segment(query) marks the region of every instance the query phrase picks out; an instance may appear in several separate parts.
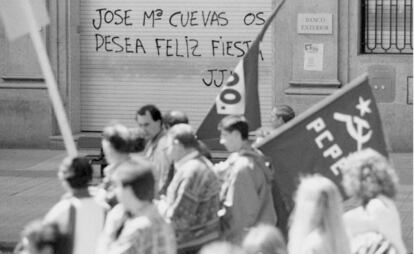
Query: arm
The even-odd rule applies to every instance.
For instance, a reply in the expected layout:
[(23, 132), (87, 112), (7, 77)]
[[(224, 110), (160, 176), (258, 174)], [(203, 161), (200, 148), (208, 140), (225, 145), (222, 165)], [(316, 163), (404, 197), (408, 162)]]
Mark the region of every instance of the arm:
[(231, 218), (231, 230), (235, 233), (239, 233), (254, 225), (256, 221), (259, 208), (259, 200), (254, 183), (248, 170), (250, 170), (247, 159), (244, 161), (240, 161), (230, 170), (234, 170), (234, 174), (231, 180), (224, 204), (226, 206)]
[(60, 231), (62, 232), (66, 232), (67, 230), (68, 219), (69, 215), (69, 210), (70, 204), (67, 200), (64, 200), (60, 201), (50, 209), (48, 213), (45, 215), (44, 220), (46, 222), (53, 223), (57, 223)]

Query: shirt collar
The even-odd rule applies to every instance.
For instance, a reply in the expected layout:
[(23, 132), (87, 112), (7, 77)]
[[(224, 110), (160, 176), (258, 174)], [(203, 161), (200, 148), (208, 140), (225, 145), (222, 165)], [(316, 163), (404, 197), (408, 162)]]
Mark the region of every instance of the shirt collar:
[(158, 133), (152, 138), (148, 140), (145, 146), (144, 152), (145, 156), (150, 157), (151, 157), (158, 144), (160, 140), (164, 135), (165, 133), (164, 129), (160, 129), (162, 130)]
[(151, 139), (150, 140), (151, 143), (157, 143), (159, 139), (163, 136), (165, 132), (163, 128), (161, 128), (160, 132), (159, 132)]

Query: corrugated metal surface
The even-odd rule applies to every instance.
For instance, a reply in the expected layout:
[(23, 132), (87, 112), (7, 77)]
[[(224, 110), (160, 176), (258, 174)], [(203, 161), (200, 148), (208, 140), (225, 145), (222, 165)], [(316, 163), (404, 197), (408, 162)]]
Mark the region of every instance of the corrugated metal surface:
[[(188, 0), (172, 1), (155, 0), (151, 1), (133, 0), (125, 1), (81, 0), (81, 127), (83, 131), (99, 131), (112, 120), (117, 120), (129, 126), (134, 126), (134, 113), (140, 106), (150, 103), (156, 104), (162, 111), (173, 109), (185, 111), (189, 115), (192, 126), (197, 127), (211, 107), (220, 89), (214, 85), (206, 86), (201, 79), (210, 80), (209, 69), (233, 69), (241, 58), (222, 53), (227, 41), (253, 41), (262, 26), (253, 24), (249, 26), (245, 25), (243, 20), (246, 14), (251, 13), (264, 12), (260, 17), (267, 18), (271, 11), (272, 4), (270, 0), (253, 1), (249, 0), (229, 1), (192, 1)], [(272, 105), (273, 66), (272, 35), (269, 30), (261, 45), (264, 61), (259, 61), (259, 75), (262, 117), (265, 125)], [(98, 10), (101, 8), (106, 8), (113, 11), (119, 8), (118, 15), (129, 9), (127, 23), (133, 25), (113, 24), (120, 21), (119, 16), (115, 16), (111, 24), (103, 24), (98, 30), (93, 26), (93, 18), (97, 27)], [(154, 27), (149, 19), (143, 27), (144, 11), (156, 10), (153, 15), (162, 13), (159, 20), (155, 20)], [(118, 37), (115, 41), (119, 46), (110, 41), (106, 46), (111, 52), (105, 51), (105, 44), (99, 47), (105, 36)], [(188, 13), (193, 13), (192, 25), (180, 26), (181, 12), (186, 23)], [(234, 43), (230, 43), (229, 54), (241, 55), (242, 51), (234, 47)], [(136, 52), (136, 42), (138, 38), (145, 49), (145, 54), (140, 46)], [(192, 48), (196, 39), (198, 44), (194, 54), (202, 56), (192, 56)], [(237, 46), (244, 50), (248, 49), (246, 44), (241, 42)], [(125, 40), (128, 36), (128, 49), (131, 53), (125, 52)], [(166, 42), (170, 38), (168, 52), (171, 56), (166, 56)], [(221, 82), (221, 73), (216, 72), (217, 82)], [(106, 17), (109, 21), (112, 16), (108, 13)], [(224, 78), (225, 81), (230, 73), (226, 72)], [(213, 39), (216, 47), (213, 54)], [(212, 22), (213, 12), (217, 14)], [(157, 50), (156, 38), (159, 42)], [(261, 24), (260, 19), (255, 20)], [(187, 54), (187, 44), (189, 49)]]

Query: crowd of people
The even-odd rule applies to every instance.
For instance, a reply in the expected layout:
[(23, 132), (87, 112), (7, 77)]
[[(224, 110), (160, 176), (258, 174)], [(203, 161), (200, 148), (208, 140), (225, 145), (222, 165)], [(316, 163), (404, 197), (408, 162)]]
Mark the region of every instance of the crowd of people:
[[(108, 165), (104, 171), (104, 177), (98, 186), (90, 186), (94, 170), (86, 157), (66, 158), (60, 166), (58, 176), (66, 192), (62, 198), (42, 219), (32, 222), (23, 230), (21, 240), (15, 249), (15, 253), (86, 254), (196, 254), (296, 254), (407, 253), (403, 243), (399, 215), (393, 200), (396, 192), (397, 177), (393, 168), (384, 156), (371, 149), (366, 149), (350, 154), (342, 171), (343, 187), (347, 195), (359, 201), (360, 206), (343, 213), (343, 199), (339, 189), (331, 180), (320, 175), (311, 175), (302, 178), (295, 194), (295, 206), (290, 216), (288, 233), (284, 234), (278, 227), (277, 199), (272, 193), (275, 175), (268, 165), (263, 154), (253, 145), (255, 141), (249, 140), (249, 124), (243, 116), (233, 115), (224, 117), (219, 124), (220, 142), (231, 154), (225, 161), (213, 165), (209, 150), (197, 137), (185, 113), (178, 111), (169, 111), (163, 115), (155, 105), (145, 105), (136, 112), (137, 128), (130, 129), (120, 124), (109, 125), (103, 130), (102, 147)], [(282, 105), (273, 110), (274, 130), (263, 129), (257, 137), (262, 138), (296, 116), (289, 106)]]

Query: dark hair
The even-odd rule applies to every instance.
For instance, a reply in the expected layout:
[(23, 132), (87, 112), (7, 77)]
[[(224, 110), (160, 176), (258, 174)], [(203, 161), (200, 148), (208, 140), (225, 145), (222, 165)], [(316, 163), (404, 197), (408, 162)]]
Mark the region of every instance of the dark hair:
[[(34, 245), (39, 252), (43, 249), (48, 246), (52, 248), (54, 253), (56, 252), (58, 243), (61, 235), (59, 231), (58, 225), (55, 223), (45, 223), (40, 219), (32, 221), (26, 225), (22, 233), (22, 239), (25, 238)], [(15, 247), (14, 253), (19, 253), (23, 248), (22, 241)]]
[(191, 126), (187, 124), (177, 124), (175, 125), (169, 129), (168, 133), (172, 138), (173, 139), (178, 141), (186, 148), (194, 148), (198, 150), (199, 148), (199, 144), (195, 134)]
[(93, 174), (93, 170), (89, 160), (85, 157), (77, 157), (73, 158), (67, 157), (69, 158), (64, 159), (59, 169), (59, 173), (62, 178), (68, 183), (71, 188), (76, 189), (87, 188), (88, 184), (92, 179)]
[(139, 128), (135, 128), (130, 130), (131, 137), (131, 141), (130, 152), (133, 153), (142, 152), (145, 148), (146, 143), (146, 139), (144, 138), (143, 134)]
[(209, 160), (212, 161), (213, 159), (212, 155), (209, 149), (205, 143), (199, 140), (198, 141), (198, 149), (199, 153), (205, 157)]
[(184, 124), (188, 124), (189, 122), (189, 120), (187, 116), (184, 112), (180, 111), (172, 110), (167, 112), (166, 112), (163, 117), (163, 121), (164, 125), (167, 129), (177, 124), (184, 123)]
[(244, 116), (240, 115), (231, 115), (224, 117), (220, 122), (218, 126), (219, 131), (220, 130), (224, 130), (229, 132), (238, 131), (241, 135), (242, 139), (244, 140), (248, 139), (249, 129), (247, 121)]
[(136, 120), (138, 115), (144, 116), (147, 113), (145, 112), (149, 112), (153, 120), (154, 121), (158, 121), (159, 119), (162, 123), (162, 116), (160, 110), (154, 105), (150, 104), (142, 106), (137, 112), (136, 115)]
[(141, 200), (150, 202), (154, 199), (155, 179), (152, 171), (153, 167), (151, 163), (142, 161), (139, 163), (132, 160), (128, 160), (121, 164), (117, 169), (115, 173), (114, 178), (121, 182), (123, 187), (130, 186), (134, 194), (137, 198)]
[(273, 108), (276, 110), (276, 117), (281, 117), (284, 123), (286, 123), (288, 122), (295, 117), (295, 113), (291, 107), (287, 105), (278, 105)]
[(126, 126), (119, 124), (114, 124), (108, 126), (104, 128), (103, 133), (103, 139), (108, 141), (115, 150), (121, 153), (127, 153), (131, 152), (132, 146), (134, 141), (129, 130)]

